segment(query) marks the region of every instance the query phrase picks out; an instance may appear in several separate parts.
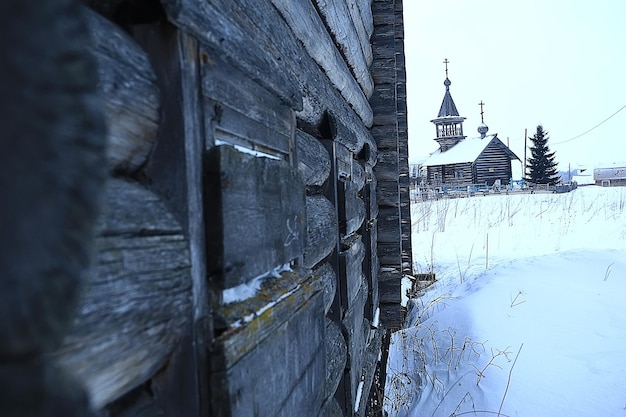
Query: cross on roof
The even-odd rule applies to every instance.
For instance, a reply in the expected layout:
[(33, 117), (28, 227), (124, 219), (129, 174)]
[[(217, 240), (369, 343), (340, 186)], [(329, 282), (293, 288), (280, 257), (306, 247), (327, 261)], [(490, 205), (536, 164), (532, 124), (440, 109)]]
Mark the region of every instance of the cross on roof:
[(450, 63), (450, 62), (446, 57), (443, 62), (445, 65), (446, 78), (448, 78), (448, 63)]
[(484, 123), (483, 116), (483, 106), (486, 104), (481, 100), (478, 104), (481, 108), (481, 113), (480, 111), (481, 117), (481, 123)]

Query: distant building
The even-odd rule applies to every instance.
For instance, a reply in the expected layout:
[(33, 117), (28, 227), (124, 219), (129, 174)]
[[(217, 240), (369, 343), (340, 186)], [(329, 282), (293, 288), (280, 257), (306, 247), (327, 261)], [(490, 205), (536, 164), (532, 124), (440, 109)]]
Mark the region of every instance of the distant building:
[(614, 186), (626, 186), (626, 164), (620, 167), (616, 167), (598, 168), (594, 169), (593, 178), (596, 185), (605, 187)]
[(446, 89), (441, 107), (437, 118), (430, 121), (436, 125), (436, 140), (440, 146), (423, 164), (426, 169), (426, 183), (433, 186), (506, 185), (512, 177), (511, 161), (518, 158), (495, 134), (487, 135), (488, 128), (482, 119), (483, 112), (481, 103), (481, 123), (478, 128), (479, 137), (468, 139), (463, 135), (463, 123), (465, 117), (460, 116), (450, 93), (451, 82), (448, 78), (447, 69), (448, 60), (444, 60), (446, 67), (446, 78), (444, 82)]

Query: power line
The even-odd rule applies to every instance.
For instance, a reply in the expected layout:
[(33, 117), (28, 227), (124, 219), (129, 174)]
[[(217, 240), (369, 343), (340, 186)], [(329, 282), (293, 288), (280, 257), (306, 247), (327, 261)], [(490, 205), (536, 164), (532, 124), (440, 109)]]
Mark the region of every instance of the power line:
[(601, 122), (585, 132), (570, 139), (561, 142), (555, 143), (553, 143), (553, 145), (557, 145), (566, 143), (572, 141), (581, 137), (585, 135), (603, 124), (616, 115), (625, 108), (626, 108), (626, 104), (618, 110), (607, 118)]

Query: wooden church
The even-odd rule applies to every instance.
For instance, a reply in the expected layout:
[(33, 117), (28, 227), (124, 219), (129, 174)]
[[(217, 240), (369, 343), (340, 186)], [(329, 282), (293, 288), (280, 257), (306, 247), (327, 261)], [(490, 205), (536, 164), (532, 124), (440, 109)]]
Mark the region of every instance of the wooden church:
[(460, 187), (474, 185), (481, 186), (506, 185), (512, 177), (511, 161), (519, 158), (494, 134), (487, 134), (488, 128), (484, 121), (481, 100), (481, 123), (478, 128), (479, 136), (468, 139), (463, 133), (463, 123), (465, 117), (460, 116), (450, 92), (450, 83), (447, 66), (449, 62), (446, 58), (444, 62), (446, 66), (445, 93), (437, 118), (430, 121), (436, 126), (436, 140), (439, 145), (439, 149), (432, 153), (422, 166), (426, 168), (426, 181), (428, 185), (437, 187), (441, 186)]

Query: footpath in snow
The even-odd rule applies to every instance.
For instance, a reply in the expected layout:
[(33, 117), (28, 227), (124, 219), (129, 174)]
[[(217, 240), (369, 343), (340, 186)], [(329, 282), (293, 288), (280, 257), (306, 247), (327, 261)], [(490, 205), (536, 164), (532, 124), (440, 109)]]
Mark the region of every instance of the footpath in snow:
[(427, 417), (432, 416), (491, 415), (511, 416), (626, 417), (626, 196), (626, 188), (603, 188), (592, 186), (580, 188), (568, 194), (541, 194), (505, 195), (412, 203), (413, 243), (414, 260), (417, 273), (435, 271), (438, 281), (418, 299), (408, 301), (409, 312), (405, 329), (393, 334), (389, 356), (385, 408), (390, 416)]

